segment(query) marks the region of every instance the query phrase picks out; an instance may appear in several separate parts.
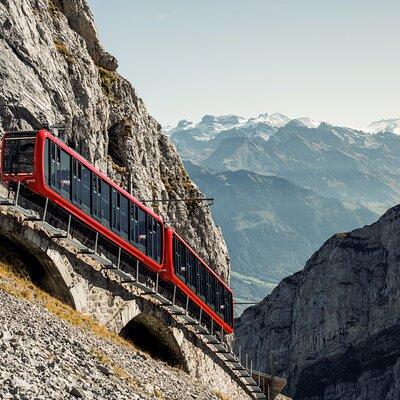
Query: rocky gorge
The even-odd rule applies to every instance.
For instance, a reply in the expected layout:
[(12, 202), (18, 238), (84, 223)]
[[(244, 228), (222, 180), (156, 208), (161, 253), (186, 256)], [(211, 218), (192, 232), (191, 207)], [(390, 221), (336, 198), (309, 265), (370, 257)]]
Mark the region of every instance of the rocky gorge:
[(288, 378), (287, 393), (295, 399), (310, 400), (394, 400), (400, 398), (399, 368), (400, 364), (399, 338), (400, 328), (399, 312), (400, 306), (400, 252), (399, 248), (400, 220), (400, 205), (389, 210), (374, 224), (348, 232), (334, 235), (309, 259), (303, 270), (286, 278), (258, 305), (247, 309), (239, 319), (236, 326), (237, 344), (257, 362), (254, 368), (270, 372), (270, 356), (272, 352), (275, 359), (275, 373)]

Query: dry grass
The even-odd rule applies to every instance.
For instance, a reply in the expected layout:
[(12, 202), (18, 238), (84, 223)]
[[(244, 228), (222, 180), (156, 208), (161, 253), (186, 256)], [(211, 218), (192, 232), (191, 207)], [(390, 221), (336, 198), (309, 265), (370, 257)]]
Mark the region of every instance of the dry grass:
[(17, 298), (23, 299), (40, 305), (64, 321), (83, 330), (92, 332), (97, 336), (124, 346), (134, 348), (132, 344), (109, 330), (104, 326), (96, 322), (92, 318), (77, 311), (53, 297), (35, 285), (30, 280), (24, 264), (14, 253), (0, 245), (0, 289), (9, 294)]
[(213, 390), (213, 394), (218, 398), (221, 400), (230, 400), (230, 398), (218, 390)]
[(57, 52), (63, 56), (67, 62), (67, 63), (71, 64), (75, 63), (75, 60), (72, 54), (68, 48), (66, 44), (59, 39), (58, 38), (54, 38), (53, 41), (56, 48)]
[(155, 388), (154, 390), (154, 394), (155, 398), (161, 400), (165, 400), (165, 398), (162, 393), (159, 389)]

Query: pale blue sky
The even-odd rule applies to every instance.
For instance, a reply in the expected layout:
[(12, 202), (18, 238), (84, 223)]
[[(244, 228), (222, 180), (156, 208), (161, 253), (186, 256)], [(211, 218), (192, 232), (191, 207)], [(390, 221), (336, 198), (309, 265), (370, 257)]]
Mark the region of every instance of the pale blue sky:
[(163, 124), (174, 124), (180, 119), (196, 120), (206, 113), (215, 114), (233, 113), (249, 117), (264, 112), (279, 112), (292, 117), (305, 116), (343, 125), (359, 126), (381, 118), (400, 117), (400, 0), (143, 0), (88, 0), (95, 17), (96, 25), (105, 48), (117, 57), (120, 65), (119, 72), (131, 81), (146, 104), (151, 114)]

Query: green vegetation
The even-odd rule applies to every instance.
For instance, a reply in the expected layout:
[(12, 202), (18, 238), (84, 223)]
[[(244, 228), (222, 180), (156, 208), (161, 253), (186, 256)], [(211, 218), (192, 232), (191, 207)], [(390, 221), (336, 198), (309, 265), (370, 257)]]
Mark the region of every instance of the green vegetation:
[(48, 3), (48, 9), (49, 13), (53, 16), (58, 16), (58, 15), (60, 11), (54, 4), (52, 0), (49, 0)]
[(105, 95), (106, 95), (110, 102), (114, 102), (115, 100), (113, 88), (114, 85), (117, 80), (117, 76), (115, 72), (111, 71), (108, 70), (102, 67), (98, 67), (102, 89)]

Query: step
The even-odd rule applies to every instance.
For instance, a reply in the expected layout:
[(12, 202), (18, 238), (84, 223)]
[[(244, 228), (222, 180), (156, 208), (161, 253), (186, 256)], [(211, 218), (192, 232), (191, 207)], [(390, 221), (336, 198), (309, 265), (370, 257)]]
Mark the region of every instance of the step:
[(39, 213), (35, 212), (36, 211), (26, 209), (18, 205), (10, 205), (10, 208), (15, 211), (21, 214), (22, 214), (28, 218), (33, 219), (35, 220), (40, 219)]
[(69, 237), (63, 237), (59, 239), (61, 239), (77, 249), (79, 254), (80, 253), (84, 254), (88, 254), (93, 251), (76, 239)]
[(235, 355), (234, 355), (230, 352), (226, 353), (228, 354), (224, 354), (225, 360), (226, 362), (230, 362), (230, 363), (238, 361), (237, 360), (237, 359)]
[(0, 197), (0, 206), (9, 206), (14, 205), (14, 201), (10, 199), (6, 199), (2, 197)]
[(252, 393), (253, 397), (257, 399), (267, 399), (266, 395), (263, 393)]
[(56, 228), (49, 224), (48, 222), (39, 220), (41, 221), (36, 221), (35, 224), (40, 226), (50, 232), (51, 236), (66, 236), (66, 231)]
[(102, 265), (107, 266), (112, 266), (113, 264), (111, 261), (106, 258), (94, 253), (82, 253), (84, 254), (91, 258), (95, 261)]

